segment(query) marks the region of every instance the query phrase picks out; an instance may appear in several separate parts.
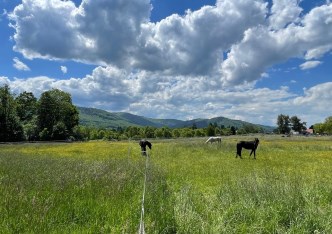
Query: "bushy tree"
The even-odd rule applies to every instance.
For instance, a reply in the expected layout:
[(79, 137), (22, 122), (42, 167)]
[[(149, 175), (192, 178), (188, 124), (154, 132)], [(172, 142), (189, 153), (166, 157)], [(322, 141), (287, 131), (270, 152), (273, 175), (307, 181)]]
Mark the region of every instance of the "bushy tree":
[(142, 137), (145, 138), (153, 138), (155, 137), (155, 133), (154, 133), (156, 129), (155, 127), (147, 126), (145, 127), (141, 130), (142, 134)]
[(34, 93), (24, 91), (24, 92), (18, 95), (15, 100), (17, 104), (16, 108), (17, 110), (17, 114), (20, 119), (24, 124), (32, 120), (37, 113), (37, 98), (32, 94)]
[(326, 117), (324, 124), (324, 131), (328, 134), (332, 134), (332, 116), (331, 116), (327, 118)]
[(172, 132), (172, 136), (176, 138), (179, 138), (181, 135), (181, 133), (179, 129), (173, 129)]
[(330, 116), (325, 119), (324, 123), (318, 123), (313, 126), (314, 128), (315, 133), (324, 134), (332, 134), (332, 116)]
[(27, 140), (36, 140), (38, 137), (37, 116), (37, 98), (32, 94), (34, 93), (24, 91), (15, 98), (17, 114), (23, 126), (24, 132), (24, 138)]
[(279, 116), (278, 114), (277, 120), (278, 132), (281, 134), (289, 134), (291, 129), (290, 126), (290, 119), (288, 115), (286, 115), (280, 114)]
[(24, 135), (25, 139), (29, 141), (33, 140), (37, 140), (38, 138), (39, 132), (38, 134), (37, 120), (37, 116), (34, 116), (30, 121), (26, 122), (24, 122), (23, 127), (24, 131)]
[(6, 86), (0, 87), (0, 141), (8, 142), (9, 141), (18, 141), (23, 139), (23, 128), (21, 123), (20, 122), (16, 112), (16, 103), (8, 85), (4, 85)]
[(180, 131), (181, 135), (179, 136), (184, 137), (194, 137), (195, 133), (195, 131), (193, 129), (189, 128), (182, 128)]
[(203, 129), (195, 129), (194, 132), (195, 132), (195, 136), (197, 137), (201, 137), (205, 136), (205, 133)]
[(141, 136), (141, 128), (136, 126), (130, 126), (126, 128), (125, 133), (126, 134), (128, 138), (140, 138)]
[(301, 122), (301, 118), (300, 120), (297, 116), (292, 116), (290, 119), (291, 126), (292, 130), (296, 131), (297, 132), (301, 132), (305, 130), (306, 130), (306, 122)]
[(52, 90), (44, 92), (41, 96), (38, 102), (38, 107), (37, 111), (38, 117), (38, 127), (40, 131), (42, 131), (44, 136), (48, 135), (50, 139), (66, 139), (69, 135), (73, 133), (73, 128), (78, 125), (79, 120), (79, 116), (77, 108), (73, 105), (70, 94), (62, 91), (58, 89), (52, 89)]
[(232, 135), (236, 135), (236, 131), (237, 129), (233, 126), (231, 126), (230, 130)]
[(209, 123), (208, 127), (206, 129), (206, 135), (209, 136), (215, 136), (215, 126), (211, 123)]

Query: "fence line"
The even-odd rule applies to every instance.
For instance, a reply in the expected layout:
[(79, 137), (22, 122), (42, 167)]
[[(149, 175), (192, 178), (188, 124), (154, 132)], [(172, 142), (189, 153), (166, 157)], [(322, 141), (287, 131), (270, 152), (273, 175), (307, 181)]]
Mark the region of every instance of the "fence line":
[(142, 198), (141, 215), (140, 222), (139, 232), (137, 233), (141, 234), (145, 234), (144, 221), (144, 204), (145, 200), (146, 184), (147, 176), (148, 160), (149, 156), (147, 153), (146, 158), (145, 166), (144, 181), (143, 189)]
[(150, 156), (148, 152), (146, 152), (145, 168), (144, 172), (138, 168), (130, 162), (130, 157), (131, 151), (130, 140), (129, 138), (128, 156), (128, 163), (138, 171), (144, 174), (144, 179), (142, 195), (141, 206), (140, 227), (139, 225), (139, 227), (138, 234), (145, 234), (144, 215), (144, 210), (145, 197), (146, 189), (147, 173), (149, 157)]

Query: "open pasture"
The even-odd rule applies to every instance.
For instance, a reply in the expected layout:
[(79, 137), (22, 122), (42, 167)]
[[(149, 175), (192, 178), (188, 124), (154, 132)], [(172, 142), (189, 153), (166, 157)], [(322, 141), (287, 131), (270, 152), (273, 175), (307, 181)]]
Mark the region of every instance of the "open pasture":
[[(279, 136), (260, 136), (223, 137), (221, 144), (205, 144), (206, 138), (160, 140), (150, 139), (153, 144), (148, 163), (144, 220), (146, 233), (332, 233), (332, 139), (328, 137), (299, 137), (283, 138)], [(0, 145), (0, 233), (138, 233), (140, 219), (142, 192), (144, 179), (145, 157), (141, 156), (138, 141), (117, 142), (55, 143), (45, 143)], [(256, 153), (257, 159), (249, 158), (250, 151), (242, 150), (243, 159), (235, 158), (237, 140), (252, 140), (257, 137), (261, 140)]]

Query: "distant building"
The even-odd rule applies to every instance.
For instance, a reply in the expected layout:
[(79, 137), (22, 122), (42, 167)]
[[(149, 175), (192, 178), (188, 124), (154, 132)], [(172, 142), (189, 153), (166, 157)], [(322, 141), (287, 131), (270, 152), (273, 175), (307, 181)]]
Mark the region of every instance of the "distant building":
[(299, 135), (299, 132), (292, 130), (290, 132), (291, 135)]
[(305, 134), (310, 135), (314, 134), (314, 129), (306, 129), (304, 132)]

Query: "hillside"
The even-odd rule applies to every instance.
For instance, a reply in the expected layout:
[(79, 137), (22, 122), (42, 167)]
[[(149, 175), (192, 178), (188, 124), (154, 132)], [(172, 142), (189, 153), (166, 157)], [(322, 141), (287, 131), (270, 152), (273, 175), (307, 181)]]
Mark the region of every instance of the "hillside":
[(79, 112), (80, 116), (80, 124), (87, 126), (92, 126), (104, 128), (113, 128), (115, 129), (119, 127), (125, 128), (129, 126), (143, 126), (162, 127), (166, 126), (171, 128), (175, 128), (190, 127), (194, 124), (199, 128), (207, 127), (210, 123), (215, 124), (215, 123), (219, 126), (223, 125), (226, 127), (233, 126), (239, 128), (245, 125), (254, 125), (263, 128), (267, 132), (273, 131), (274, 127), (254, 124), (243, 121), (238, 120), (234, 120), (223, 117), (219, 117), (208, 119), (196, 119), (184, 121), (180, 120), (172, 119), (154, 119), (123, 112), (110, 112), (99, 109), (94, 108), (78, 107)]

